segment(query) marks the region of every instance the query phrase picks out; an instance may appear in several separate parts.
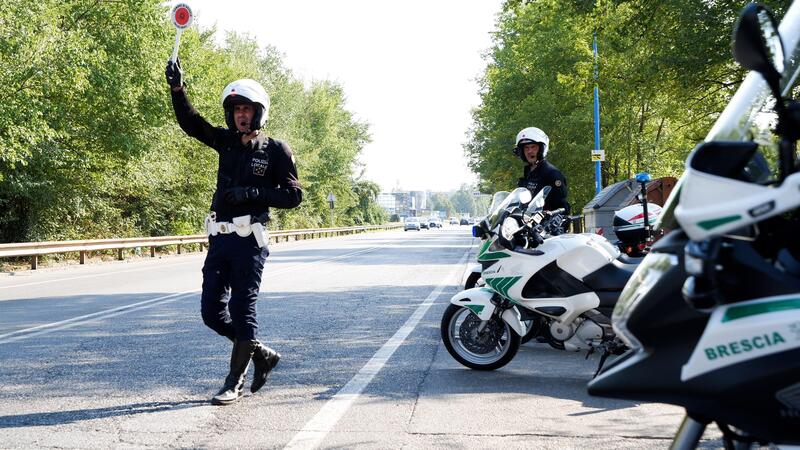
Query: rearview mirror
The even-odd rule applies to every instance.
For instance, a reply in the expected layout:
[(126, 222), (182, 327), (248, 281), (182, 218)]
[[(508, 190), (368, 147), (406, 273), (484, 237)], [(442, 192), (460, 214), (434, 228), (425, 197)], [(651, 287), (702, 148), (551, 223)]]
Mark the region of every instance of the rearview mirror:
[(770, 9), (763, 4), (751, 3), (744, 8), (734, 28), (733, 39), (733, 58), (746, 69), (760, 73), (766, 80), (776, 97), (780, 97), (779, 84), (784, 67), (785, 58), (783, 46), (778, 30), (778, 25)]

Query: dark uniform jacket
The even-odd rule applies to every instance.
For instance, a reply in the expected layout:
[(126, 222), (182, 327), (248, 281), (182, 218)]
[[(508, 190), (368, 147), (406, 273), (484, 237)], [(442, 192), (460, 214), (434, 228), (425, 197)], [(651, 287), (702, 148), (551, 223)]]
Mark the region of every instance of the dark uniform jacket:
[[(266, 219), (269, 207), (293, 208), (299, 205), (302, 200), (302, 193), (298, 180), (294, 158), (290, 147), (284, 142), (266, 137), (263, 132), (247, 144), (242, 144), (240, 134), (225, 128), (212, 126), (196, 111), (187, 98), (183, 88), (176, 92), (172, 90), (172, 101), (177, 120), (181, 128), (189, 135), (217, 151), (219, 159), (216, 188), (211, 208), (217, 215), (217, 221), (229, 221), (234, 217), (250, 215), (262, 222)], [(233, 187), (257, 187), (259, 191), (258, 199), (235, 205), (226, 201), (223, 194), (228, 189)]]
[(558, 169), (546, 160), (542, 160), (535, 169), (531, 170), (531, 165), (526, 165), (524, 171), (524, 176), (519, 179), (518, 186), (528, 188), (534, 196), (545, 186), (551, 186), (551, 190), (545, 200), (544, 210), (551, 211), (561, 208), (565, 208), (565, 215), (569, 215), (570, 211), (570, 206), (567, 200), (568, 191), (565, 177)]

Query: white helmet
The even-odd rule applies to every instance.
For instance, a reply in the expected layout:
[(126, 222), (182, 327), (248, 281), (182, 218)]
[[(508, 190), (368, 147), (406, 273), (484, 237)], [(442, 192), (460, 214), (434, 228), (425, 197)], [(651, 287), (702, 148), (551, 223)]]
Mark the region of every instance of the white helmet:
[(233, 116), (233, 106), (237, 104), (252, 104), (256, 105), (250, 129), (255, 130), (260, 129), (267, 122), (270, 103), (269, 97), (265, 90), (257, 81), (250, 79), (241, 79), (232, 82), (227, 85), (223, 91), (221, 100), (225, 113), (225, 119), (229, 129), (233, 131), (237, 131)]
[(522, 145), (529, 143), (538, 143), (541, 147), (538, 155), (539, 159), (544, 159), (546, 158), (549, 146), (549, 138), (541, 129), (534, 127), (529, 127), (522, 130), (517, 134), (515, 147), (513, 151), (515, 155), (520, 157), (523, 161), (527, 163), (524, 153), (522, 151)]

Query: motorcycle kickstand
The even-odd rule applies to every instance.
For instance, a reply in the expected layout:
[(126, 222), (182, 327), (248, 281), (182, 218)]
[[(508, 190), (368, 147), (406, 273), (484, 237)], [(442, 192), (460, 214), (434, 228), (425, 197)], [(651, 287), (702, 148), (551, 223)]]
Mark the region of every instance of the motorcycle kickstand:
[(593, 377), (594, 378), (600, 373), (606, 360), (611, 353), (608, 349), (604, 349), (604, 350), (601, 355), (600, 361), (599, 361), (597, 369), (594, 374)]

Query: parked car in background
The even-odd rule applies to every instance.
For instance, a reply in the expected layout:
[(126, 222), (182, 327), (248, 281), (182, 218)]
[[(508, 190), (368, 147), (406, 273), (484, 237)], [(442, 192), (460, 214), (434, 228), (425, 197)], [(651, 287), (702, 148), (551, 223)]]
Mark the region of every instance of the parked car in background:
[(459, 223), (458, 219), (451, 217), (449, 220), (449, 224), (452, 225), (458, 225)]
[(420, 220), (416, 217), (409, 217), (405, 219), (404, 224), (404, 231), (413, 230), (420, 231), (421, 227)]
[(469, 219), (465, 217), (462, 217), (460, 220), (459, 224), (462, 225), (469, 225)]
[(442, 228), (443, 225), (441, 220), (437, 217), (431, 217), (428, 222), (431, 229), (434, 228)]
[(429, 224), (428, 220), (420, 220), (420, 228), (423, 229), (427, 229), (429, 228)]

